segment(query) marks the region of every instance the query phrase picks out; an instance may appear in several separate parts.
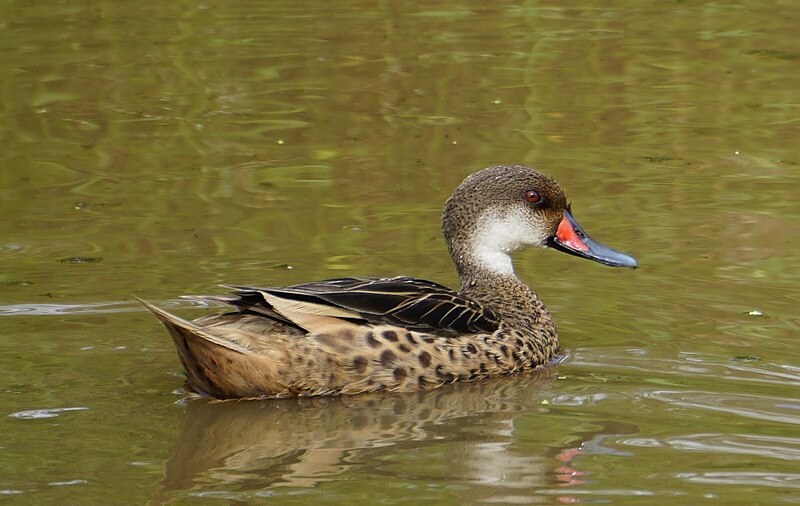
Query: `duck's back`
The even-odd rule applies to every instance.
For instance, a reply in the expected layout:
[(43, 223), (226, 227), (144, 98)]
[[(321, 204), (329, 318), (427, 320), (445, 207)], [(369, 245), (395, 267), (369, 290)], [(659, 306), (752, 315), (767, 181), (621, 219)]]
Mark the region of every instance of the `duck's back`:
[[(239, 311), (265, 314), (286, 321), (281, 315), (287, 311), (299, 311), (338, 318), (351, 323), (363, 325), (394, 325), (410, 330), (446, 336), (474, 333), (491, 333), (499, 329), (500, 319), (492, 309), (439, 284), (421, 279), (400, 276), (389, 278), (341, 278), (275, 288), (266, 288), (232, 285), (226, 286), (234, 291), (234, 296), (225, 298), (223, 302), (235, 306)], [(309, 333), (315, 329), (301, 327)], [(217, 296), (210, 299), (220, 300)]]

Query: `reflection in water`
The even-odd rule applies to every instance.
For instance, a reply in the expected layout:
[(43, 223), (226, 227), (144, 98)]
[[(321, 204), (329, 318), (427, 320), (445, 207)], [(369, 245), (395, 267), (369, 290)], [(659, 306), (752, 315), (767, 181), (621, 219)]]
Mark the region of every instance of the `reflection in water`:
[[(553, 367), (528, 375), (450, 387), (430, 392), (387, 395), (250, 402), (188, 401), (181, 434), (153, 502), (160, 503), (185, 494), (230, 498), (317, 492), (321, 485), (349, 479), (364, 483), (381, 476), (411, 486), (420, 481), (431, 482), (445, 473), (449, 486), (464, 485), (470, 494), (462, 500), (508, 503), (528, 503), (549, 497), (571, 503), (610, 497), (659, 495), (659, 486), (647, 479), (629, 483), (629, 487), (610, 486), (616, 474), (603, 467), (612, 458), (624, 473), (624, 460), (635, 460), (651, 453), (653, 459), (674, 461), (670, 471), (654, 471), (651, 478), (681, 484), (730, 484), (796, 488), (798, 476), (769, 462), (773, 459), (788, 462), (800, 460), (800, 438), (752, 433), (691, 433), (657, 436), (642, 434), (637, 413), (609, 411), (609, 406), (645, 403), (649, 413), (662, 408), (671, 413), (708, 411), (772, 422), (796, 424), (799, 401), (786, 397), (693, 389), (646, 388), (627, 395), (597, 393), (584, 395), (575, 375), (570, 383), (573, 388), (554, 387), (557, 370)], [(656, 371), (665, 380), (671, 370), (699, 380), (713, 378), (718, 388), (747, 381), (754, 385), (782, 380), (788, 386), (797, 379), (766, 364), (716, 363), (693, 356), (652, 362), (652, 371), (614, 363), (614, 371), (651, 375)], [(576, 427), (562, 431), (562, 439), (551, 441), (546, 434), (553, 419), (542, 414), (575, 414)], [(767, 460), (746, 471), (722, 469), (727, 456)], [(590, 424), (581, 426), (579, 412), (594, 408), (610, 413), (604, 418), (593, 418)], [(533, 451), (525, 445), (533, 429), (542, 440)], [(563, 365), (567, 369), (585, 367), (588, 358), (579, 357)], [(707, 466), (697, 463), (696, 454), (712, 455), (716, 464)], [(603, 364), (594, 364), (593, 370), (600, 371)]]
[(542, 485), (546, 456), (525, 454), (514, 447), (514, 416), (538, 404), (541, 390), (555, 380), (556, 367), (549, 367), (526, 375), (470, 384), (452, 385), (433, 391), (402, 394), (264, 401), (188, 401), (180, 438), (166, 467), (166, 474), (157, 497), (166, 497), (170, 492), (188, 490), (199, 492), (206, 488), (244, 491), (284, 486), (309, 487), (340, 476), (345, 471), (360, 467), (381, 455), (381, 448), (401, 446), (407, 449), (439, 444), (443, 441), (457, 442), (457, 455), (451, 455), (448, 474), (469, 482), (518, 487)]

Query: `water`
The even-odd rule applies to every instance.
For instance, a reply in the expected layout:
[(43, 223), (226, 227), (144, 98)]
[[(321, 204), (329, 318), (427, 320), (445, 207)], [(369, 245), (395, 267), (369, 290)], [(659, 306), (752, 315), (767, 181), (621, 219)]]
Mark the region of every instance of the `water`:
[[(798, 303), (800, 226), (797, 91), (800, 87), (798, 8), (793, 2), (702, 4), (680, 2), (453, 4), (243, 2), (6, 4), (0, 8), (0, 363), (0, 492), (10, 504), (229, 504), (480, 503), (743, 504), (800, 503), (800, 361)], [(181, 370), (168, 336), (130, 297), (137, 294), (190, 317), (208, 310), (177, 298), (182, 293), (221, 293), (217, 283), (285, 284), (345, 275), (413, 275), (452, 285), (457, 281), (437, 226), (442, 201), (467, 173), (490, 164), (525, 162), (554, 176), (565, 188), (577, 219), (593, 237), (638, 257), (637, 271), (614, 270), (549, 251), (528, 251), (516, 256), (517, 271), (542, 296), (558, 322), (566, 360), (541, 373), (414, 394), (240, 403), (180, 402)]]

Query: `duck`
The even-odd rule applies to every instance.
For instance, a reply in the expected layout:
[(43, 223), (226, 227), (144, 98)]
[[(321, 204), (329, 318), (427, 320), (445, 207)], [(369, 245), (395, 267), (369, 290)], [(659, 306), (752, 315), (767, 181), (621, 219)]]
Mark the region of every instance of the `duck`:
[(229, 310), (188, 321), (142, 299), (138, 300), (169, 330), (186, 377), (184, 391), (189, 395), (222, 399), (252, 399), (339, 395), (434, 389), (453, 382), (483, 380), (545, 367), (558, 358), (560, 350), (555, 321), (537, 294), (515, 275), (511, 253), (526, 247), (548, 248), (613, 267), (637, 268), (636, 259), (590, 238), (573, 216), (563, 190), (554, 179), (525, 165), (496, 165), (476, 171), (465, 178), (445, 202), (440, 227), (461, 283), (458, 291), (432, 281), (405, 276), (385, 277), (346, 277), (280, 287), (222, 285), (230, 294), (183, 296), (190, 300), (227, 305)]

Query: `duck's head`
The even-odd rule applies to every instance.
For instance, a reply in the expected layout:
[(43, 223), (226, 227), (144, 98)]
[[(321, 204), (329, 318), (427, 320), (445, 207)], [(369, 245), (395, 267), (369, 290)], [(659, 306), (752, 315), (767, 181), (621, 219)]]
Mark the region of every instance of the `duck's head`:
[(494, 166), (473, 173), (460, 184), (446, 202), (442, 218), (442, 229), (453, 259), (462, 274), (472, 271), (489, 271), (499, 274), (514, 275), (510, 253), (525, 246), (548, 247), (610, 266), (635, 268), (637, 264), (634, 258), (610, 248), (590, 238), (572, 216), (569, 205), (560, 186), (551, 178), (533, 169), (519, 165), (507, 166)]

